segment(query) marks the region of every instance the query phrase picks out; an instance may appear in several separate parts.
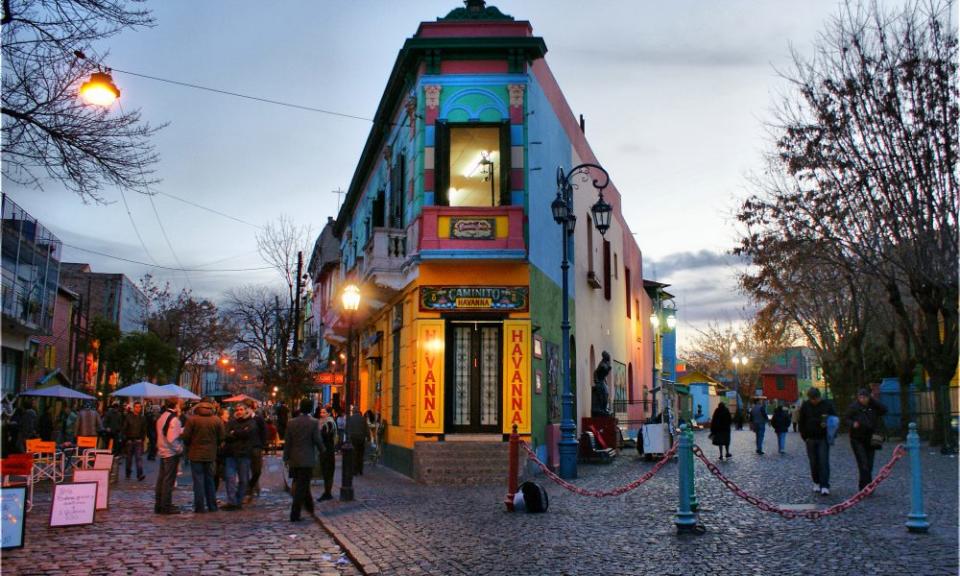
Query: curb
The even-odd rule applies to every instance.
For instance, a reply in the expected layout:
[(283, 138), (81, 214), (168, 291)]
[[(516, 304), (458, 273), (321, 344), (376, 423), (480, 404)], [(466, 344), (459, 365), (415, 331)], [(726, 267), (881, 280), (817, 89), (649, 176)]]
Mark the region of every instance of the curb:
[(338, 529), (323, 520), (320, 514), (315, 514), (314, 519), (334, 540), (344, 551), (346, 555), (358, 568), (363, 576), (376, 576), (381, 574), (380, 568), (364, 553), (360, 547), (356, 546)]

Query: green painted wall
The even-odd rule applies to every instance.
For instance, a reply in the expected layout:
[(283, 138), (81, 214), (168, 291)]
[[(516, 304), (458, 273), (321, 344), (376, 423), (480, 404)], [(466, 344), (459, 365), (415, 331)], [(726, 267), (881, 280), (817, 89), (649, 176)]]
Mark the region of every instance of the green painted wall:
[[(561, 322), (562, 318), (562, 298), (561, 287), (553, 282), (550, 278), (535, 266), (530, 265), (530, 311), (532, 324), (535, 330), (539, 326), (534, 335), (542, 338), (544, 342), (542, 358), (532, 357), (532, 380), (534, 388), (532, 395), (532, 439), (534, 445), (539, 446), (545, 442), (545, 428), (548, 418), (548, 408), (549, 398), (547, 380), (547, 342), (557, 345), (558, 351), (562, 354)], [(574, 332), (573, 320), (575, 316), (574, 301), (571, 297), (570, 304), (571, 335)], [(542, 390), (540, 394), (536, 394), (536, 374), (541, 373)], [(562, 379), (558, 384), (562, 391)]]

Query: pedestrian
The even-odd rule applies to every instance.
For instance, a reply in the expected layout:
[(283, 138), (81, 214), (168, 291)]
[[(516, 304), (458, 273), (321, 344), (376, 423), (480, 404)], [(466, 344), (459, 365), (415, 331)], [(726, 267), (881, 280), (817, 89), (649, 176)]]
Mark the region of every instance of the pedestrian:
[(735, 412), (734, 421), (737, 430), (739, 431), (743, 429), (744, 422), (745, 420), (743, 411), (742, 407), (738, 406)]
[(849, 407), (845, 415), (845, 420), (849, 427), (850, 442), (856, 461), (859, 475), (858, 490), (863, 490), (872, 480), (875, 451), (872, 441), (873, 435), (881, 428), (882, 418), (887, 413), (887, 408), (872, 397), (869, 390), (862, 387), (858, 392), (856, 400)]
[(194, 495), (194, 513), (217, 512), (216, 494), (214, 483), (214, 464), (217, 458), (218, 449), (225, 436), (224, 426), (216, 414), (216, 407), (212, 402), (204, 400), (198, 403), (193, 410), (193, 415), (189, 417), (181, 437), (187, 448), (187, 454), (190, 461)]
[(45, 410), (43, 410), (39, 418), (37, 426), (37, 433), (40, 439), (48, 442), (53, 440), (54, 427), (53, 410), (52, 406), (47, 406)]
[(77, 415), (76, 436), (93, 437), (99, 436), (102, 428), (102, 421), (98, 412), (94, 409), (94, 405), (92, 401), (87, 401)]
[(155, 405), (149, 404), (145, 412), (147, 423), (147, 460), (152, 461), (156, 460), (157, 448), (157, 438), (156, 434), (157, 430), (156, 424), (159, 414)]
[(247, 407), (244, 403), (240, 403), (234, 409), (233, 417), (227, 424), (224, 446), (225, 464), (226, 503), (223, 507), (224, 510), (237, 510), (241, 509), (250, 479), (250, 473), (252, 449), (258, 435), (256, 423)]
[(275, 410), (276, 422), (279, 438), (285, 438), (288, 421), (290, 417), (289, 408), (281, 401), (277, 403)]
[(318, 502), (332, 499), (332, 490), (335, 467), (335, 454), (336, 444), (338, 437), (338, 432), (336, 424), (331, 416), (327, 407), (321, 407), (319, 413), (320, 416), (319, 421), (321, 440), (324, 448), (320, 456), (321, 473), (323, 478), (324, 486), (324, 491), (322, 495), (316, 499)]
[(311, 473), (317, 462), (317, 450), (323, 450), (323, 446), (318, 422), (310, 414), (313, 400), (303, 399), (300, 403), (299, 415), (287, 423), (284, 441), (283, 459), (287, 464), (293, 485), (292, 492), (293, 496), (289, 518), (291, 522), (301, 521), (301, 509), (305, 508), (308, 514), (314, 517), (314, 506), (310, 489)]
[(710, 430), (710, 436), (714, 445), (719, 447), (721, 462), (724, 458), (724, 452), (725, 450), (727, 459), (731, 458), (729, 447), (731, 439), (731, 427), (732, 419), (731, 414), (724, 402), (720, 402), (711, 417)]
[(76, 430), (78, 419), (78, 414), (68, 402), (65, 406), (59, 420), (59, 442), (62, 444), (74, 445), (76, 442)]
[(827, 417), (835, 414), (832, 403), (822, 399), (818, 388), (810, 388), (807, 392), (807, 400), (803, 402), (800, 409), (799, 422), (800, 433), (806, 445), (814, 491), (824, 495), (830, 495), (830, 484), (829, 447), (827, 436)]
[[(223, 483), (225, 476), (226, 461), (225, 450), (218, 450), (215, 468), (215, 480), (214, 478), (215, 491), (219, 491), (221, 483)], [(230, 410), (224, 407), (219, 409), (218, 415), (223, 425), (225, 430), (231, 419), (231, 415)]]
[(768, 416), (763, 401), (759, 399), (754, 401), (754, 405), (750, 412), (750, 422), (751, 430), (755, 433), (756, 443), (756, 454), (760, 455), (764, 455), (763, 447), (766, 427), (769, 423)]
[(172, 398), (165, 401), (163, 411), (156, 420), (156, 448), (160, 461), (155, 490), (155, 513), (162, 514), (179, 514), (180, 510), (172, 505), (172, 495), (175, 484), (178, 467), (183, 452), (182, 429), (179, 417), (180, 403), (179, 399)]
[(367, 418), (360, 414), (355, 406), (350, 406), (350, 415), (346, 421), (346, 429), (347, 437), (353, 448), (353, 461), (354, 475), (362, 475), (363, 471), (365, 444), (367, 440), (369, 432), (368, 422)]
[(33, 406), (33, 401), (29, 398), (23, 398), (20, 407), (14, 415), (14, 420), (18, 426), (17, 451), (22, 453), (26, 451), (26, 440), (33, 439), (37, 437), (38, 416)]
[(792, 427), (794, 433), (798, 432), (799, 416), (799, 409), (795, 404), (790, 406), (791, 419)]
[(781, 402), (774, 411), (772, 418), (771, 424), (777, 434), (778, 446), (778, 451), (781, 455), (786, 453), (786, 442), (791, 423), (791, 418), (787, 410)]
[(341, 410), (337, 409), (335, 420), (337, 427), (339, 436), (339, 440), (338, 445), (342, 448), (346, 441), (346, 415)]
[(263, 453), (268, 444), (267, 431), (265, 420), (257, 409), (257, 402), (251, 398), (246, 401), (247, 407), (256, 428), (256, 433), (251, 450), (251, 456), (250, 479), (244, 501), (246, 503), (251, 502), (254, 496), (259, 497), (260, 493), (259, 481), (262, 471)]
[(139, 401), (133, 404), (133, 412), (125, 413), (121, 431), (124, 439), (125, 469), (125, 479), (130, 479), (134, 460), (136, 464), (138, 481), (143, 481), (145, 477), (143, 466), (143, 450), (146, 437), (147, 421), (142, 411), (143, 406)]
[(103, 447), (110, 450), (115, 455), (120, 454), (121, 450), (121, 429), (123, 421), (123, 415), (121, 411), (119, 402), (114, 402), (107, 410), (102, 419), (103, 427), (101, 432)]

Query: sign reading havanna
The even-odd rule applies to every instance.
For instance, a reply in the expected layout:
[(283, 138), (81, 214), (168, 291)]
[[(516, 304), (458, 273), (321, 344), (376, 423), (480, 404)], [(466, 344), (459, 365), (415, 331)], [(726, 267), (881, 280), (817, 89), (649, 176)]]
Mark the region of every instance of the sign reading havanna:
[(420, 291), (420, 310), (445, 311), (524, 311), (528, 309), (529, 295), (529, 288), (525, 286), (502, 287), (490, 286), (421, 286)]

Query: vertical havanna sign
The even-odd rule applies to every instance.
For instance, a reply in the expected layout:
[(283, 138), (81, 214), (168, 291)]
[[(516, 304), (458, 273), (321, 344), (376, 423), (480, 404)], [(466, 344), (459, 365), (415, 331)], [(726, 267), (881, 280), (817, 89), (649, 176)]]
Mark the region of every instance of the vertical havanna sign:
[(444, 349), (444, 322), (440, 320), (423, 320), (418, 322), (416, 382), (417, 382), (416, 411), (416, 433), (421, 434), (444, 433), (443, 417)]
[(510, 433), (515, 423), (519, 434), (529, 434), (531, 430), (531, 386), (530, 375), (531, 333), (529, 320), (513, 321), (508, 320), (503, 322), (503, 375), (503, 405), (504, 409), (503, 432)]

